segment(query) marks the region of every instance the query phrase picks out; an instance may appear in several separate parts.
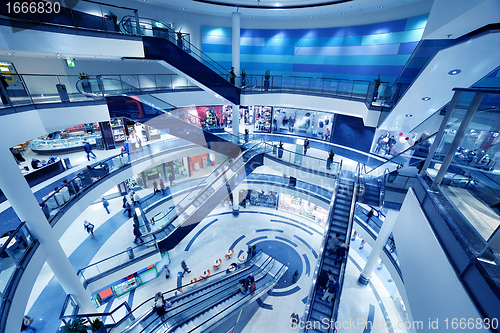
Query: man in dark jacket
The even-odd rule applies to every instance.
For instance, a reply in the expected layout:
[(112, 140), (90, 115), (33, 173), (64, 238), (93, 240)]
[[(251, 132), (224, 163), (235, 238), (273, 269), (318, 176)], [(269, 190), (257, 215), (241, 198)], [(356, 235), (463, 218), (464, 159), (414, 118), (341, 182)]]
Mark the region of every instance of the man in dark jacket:
[(89, 162), (90, 160), (90, 155), (92, 155), (95, 160), (96, 156), (96, 155), (92, 152), (90, 144), (87, 142), (85, 142), (84, 145), (84, 149), (87, 154), (87, 158)]
[(142, 234), (140, 230), (138, 225), (135, 223), (134, 222), (134, 227), (133, 232), (135, 237), (134, 242), (135, 243), (137, 244), (139, 241), (139, 245), (143, 243), (144, 241), (142, 239)]
[(9, 104), (8, 93), (7, 88), (9, 85), (6, 80), (5, 76), (2, 74), (0, 74), (0, 79), (2, 87), (0, 87), (0, 93), (3, 104)]

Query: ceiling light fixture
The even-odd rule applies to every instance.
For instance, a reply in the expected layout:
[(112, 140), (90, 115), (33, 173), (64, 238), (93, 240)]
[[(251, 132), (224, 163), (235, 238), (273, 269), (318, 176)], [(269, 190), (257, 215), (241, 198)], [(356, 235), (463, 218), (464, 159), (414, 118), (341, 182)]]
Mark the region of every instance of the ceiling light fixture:
[(381, 9), (385, 7), (383, 6), (378, 7)]
[(459, 69), (454, 69), (456, 70), (452, 70), (447, 73), (450, 75), (456, 75), (461, 73), (461, 70)]
[(428, 97), (423, 97), (422, 100), (424, 101), (428, 101), (432, 98)]
[(409, 118), (413, 116), (410, 114), (406, 114), (406, 118), (407, 117)]

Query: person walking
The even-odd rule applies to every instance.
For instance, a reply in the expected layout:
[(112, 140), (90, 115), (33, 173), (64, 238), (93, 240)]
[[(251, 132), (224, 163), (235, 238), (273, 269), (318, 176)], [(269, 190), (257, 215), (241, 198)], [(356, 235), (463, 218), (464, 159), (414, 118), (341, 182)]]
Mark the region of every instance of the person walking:
[(144, 243), (144, 242), (142, 238), (142, 234), (140, 230), (139, 225), (136, 223), (134, 223), (134, 226), (133, 233), (135, 237), (134, 241), (132, 241), (136, 244), (140, 243), (138, 244), (140, 245)]
[(308, 148), (309, 150), (310, 144), (308, 139), (307, 139), (305, 139), (304, 144), (304, 155), (306, 155)]
[(331, 302), (334, 297), (339, 289), (339, 285), (335, 278), (334, 277), (330, 280), (329, 281), (327, 287), (327, 289), (321, 299), (324, 301)]
[(169, 175), (170, 188), (171, 187), (173, 186), (174, 177), (171, 172)]
[(85, 230), (90, 234), (91, 234), (92, 237), (94, 237), (93, 230), (94, 230), (94, 226), (93, 224), (86, 220), (84, 220), (84, 230)]
[(160, 184), (159, 182), (160, 188), (161, 192), (162, 190), (162, 195), (166, 194), (165, 193), (165, 185), (163, 179), (160, 179)]
[(191, 272), (188, 267), (184, 260), (181, 262), (181, 266), (183, 270), (183, 272), (181, 277), (185, 276), (183, 275), (187, 273), (189, 274)]
[(124, 208), (125, 208), (124, 213), (128, 213), (128, 217), (131, 218), (132, 216), (133, 211), (131, 205), (127, 202), (129, 201), (125, 201)]
[(255, 294), (254, 293), (256, 290), (256, 286), (255, 282), (252, 282), (249, 287), (249, 290), (251, 294)]
[(87, 142), (85, 142), (84, 145), (84, 149), (87, 154), (87, 158), (89, 162), (90, 160), (90, 156), (91, 154), (94, 160), (96, 158), (96, 156), (92, 151), (90, 144)]
[(108, 208), (109, 207), (109, 203), (103, 196), (102, 198), (102, 203), (104, 208), (106, 209), (108, 215), (109, 213), (110, 215), (110, 212)]
[(127, 199), (127, 195), (124, 195), (123, 198), (123, 203), (122, 208), (126, 208), (126, 204), (128, 200)]
[(137, 149), (140, 149), (142, 153), (143, 150), (142, 141), (138, 135), (136, 135)]

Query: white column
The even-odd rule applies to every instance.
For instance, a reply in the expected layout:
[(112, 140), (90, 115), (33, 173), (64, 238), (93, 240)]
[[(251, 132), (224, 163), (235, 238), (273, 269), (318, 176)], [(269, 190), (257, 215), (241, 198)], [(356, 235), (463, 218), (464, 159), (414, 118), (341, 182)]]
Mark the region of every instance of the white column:
[(95, 308), (91, 301), (91, 293), (84, 289), (71, 264), (60, 244), (54, 236), (53, 231), (39, 205), (29, 186), (21, 172), (10, 151), (4, 147), (0, 149), (0, 165), (2, 165), (2, 174), (0, 177), (0, 187), (19, 218), (20, 220), (25, 222), (29, 230), (38, 240), (42, 248), (47, 254), (47, 262), (52, 271), (66, 293), (74, 296), (82, 312), (95, 312)]
[(241, 86), (240, 77), (241, 76), (240, 69), (240, 22), (241, 20), (240, 13), (234, 11), (232, 14), (232, 67), (234, 67), (234, 71), (237, 77), (235, 82), (237, 86)]
[(371, 251), (370, 255), (360, 276), (358, 279), (358, 283), (362, 285), (367, 285), (372, 275), (374, 269), (380, 257), (380, 255), (392, 231), (398, 215), (397, 211), (390, 210), (387, 215), (384, 221), (381, 229), (378, 235), (375, 243)]
[(233, 214), (234, 216), (238, 216), (239, 214), (239, 189), (237, 188), (235, 188), (232, 193), (233, 199), (232, 205), (233, 209)]
[(240, 107), (241, 106), (232, 104), (232, 125), (233, 143), (234, 143), (238, 144), (239, 128), (239, 119), (240, 111), (239, 109)]

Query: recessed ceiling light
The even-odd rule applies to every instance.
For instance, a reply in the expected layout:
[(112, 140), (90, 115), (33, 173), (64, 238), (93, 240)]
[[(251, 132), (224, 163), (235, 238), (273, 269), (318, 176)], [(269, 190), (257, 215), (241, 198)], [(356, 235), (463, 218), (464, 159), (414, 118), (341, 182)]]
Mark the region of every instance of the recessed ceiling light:
[(454, 69), (456, 70), (452, 70), (447, 73), (450, 75), (456, 75), (462, 72), (461, 71), (460, 69)]
[(379, 8), (381, 9), (385, 7), (381, 6)]
[(342, 15), (345, 15), (347, 13), (343, 12)]
[(314, 16), (311, 15), (308, 17), (312, 18)]
[(428, 101), (432, 98), (428, 97), (423, 97), (422, 100), (424, 101)]
[(406, 114), (406, 118), (407, 117), (409, 118), (413, 116), (410, 114)]

